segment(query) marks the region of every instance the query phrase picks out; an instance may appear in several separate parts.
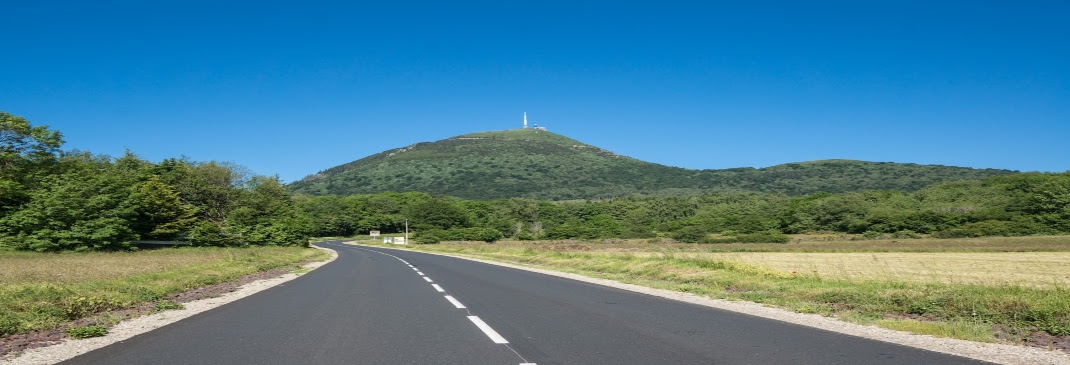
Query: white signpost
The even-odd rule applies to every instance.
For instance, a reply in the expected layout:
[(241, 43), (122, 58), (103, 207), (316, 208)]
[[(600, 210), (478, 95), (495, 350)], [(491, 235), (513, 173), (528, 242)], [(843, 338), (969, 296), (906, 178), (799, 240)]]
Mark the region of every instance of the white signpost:
[(370, 236), (373, 237), (379, 237), (381, 234), (382, 233), (378, 230), (371, 230), (370, 232)]

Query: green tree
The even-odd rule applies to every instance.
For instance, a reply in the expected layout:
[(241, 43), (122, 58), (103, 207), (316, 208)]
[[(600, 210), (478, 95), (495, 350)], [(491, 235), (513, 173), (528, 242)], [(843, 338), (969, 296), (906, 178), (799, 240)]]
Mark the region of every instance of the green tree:
[(147, 181), (142, 182), (135, 186), (131, 195), (136, 216), (131, 223), (131, 228), (144, 239), (161, 240), (167, 240), (174, 239), (187, 232), (196, 224), (196, 209), (192, 206), (181, 201), (177, 193), (168, 185), (161, 182), (158, 176), (153, 176)]
[(129, 249), (131, 242), (139, 237), (130, 225), (137, 215), (131, 189), (132, 183), (128, 176), (116, 173), (115, 166), (105, 157), (82, 154), (64, 157), (60, 162), (65, 172), (45, 177), (43, 185), (48, 187), (34, 190), (29, 195), (30, 201), (17, 211), (0, 220), (3, 246), (40, 251), (75, 250), (79, 251)]
[(51, 130), (46, 126), (33, 126), (26, 119), (0, 111), (0, 214), (11, 210), (27, 201), (29, 192), (38, 180), (44, 169), (55, 162), (60, 147), (63, 143), (61, 132)]

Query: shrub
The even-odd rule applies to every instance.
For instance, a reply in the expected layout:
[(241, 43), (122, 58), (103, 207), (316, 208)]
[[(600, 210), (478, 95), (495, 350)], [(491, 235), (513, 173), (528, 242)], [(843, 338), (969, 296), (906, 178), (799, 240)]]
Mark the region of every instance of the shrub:
[(699, 226), (687, 226), (681, 228), (672, 234), (671, 238), (678, 241), (688, 243), (696, 243), (708, 237), (708, 232), (703, 228)]
[(88, 325), (90, 326), (76, 327), (65, 330), (67, 334), (74, 338), (85, 338), (98, 337), (106, 335), (108, 331), (106, 327), (101, 325)]
[(700, 240), (701, 243), (712, 244), (735, 243), (788, 243), (792, 239), (788, 236), (778, 232), (758, 232), (760, 233), (740, 234), (736, 236), (722, 237), (715, 237), (713, 238), (707, 237)]
[(906, 238), (913, 239), (920, 238), (920, 236), (915, 232), (911, 230), (904, 230), (896, 232), (892, 235), (893, 238), (900, 239), (908, 239)]
[(883, 238), (883, 233), (876, 231), (871, 231), (873, 230), (864, 232), (862, 236), (866, 238), (873, 239)]
[(440, 237), (433, 234), (429, 234), (425, 233), (426, 234), (420, 234), (413, 237), (413, 242), (417, 244), (436, 244), (442, 241)]
[(183, 304), (179, 303), (169, 300), (164, 300), (157, 302), (154, 306), (154, 311), (174, 310), (183, 309), (185, 308)]

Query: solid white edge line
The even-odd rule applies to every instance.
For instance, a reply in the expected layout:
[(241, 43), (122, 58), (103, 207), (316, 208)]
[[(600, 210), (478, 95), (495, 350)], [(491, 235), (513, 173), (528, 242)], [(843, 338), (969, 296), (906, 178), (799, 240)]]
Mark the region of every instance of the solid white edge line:
[(476, 316), (468, 316), (468, 319), (471, 321), (491, 339), (494, 343), (503, 344), (509, 343), (500, 335), (478, 317)]
[(433, 287), (439, 292), (445, 292), (443, 288), (442, 288), (437, 284), (432, 284)]
[(466, 307), (461, 303), (453, 297), (449, 295), (446, 295), (445, 298), (449, 301), (458, 309), (465, 309)]
[(433, 282), (429, 277), (424, 276), (423, 278), (428, 282), (430, 283)]

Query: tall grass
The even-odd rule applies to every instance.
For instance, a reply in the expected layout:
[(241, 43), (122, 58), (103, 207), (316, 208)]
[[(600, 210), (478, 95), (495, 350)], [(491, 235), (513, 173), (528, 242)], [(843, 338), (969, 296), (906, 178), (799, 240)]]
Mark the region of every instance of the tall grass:
[(320, 250), (292, 247), (252, 247), (248, 248), (183, 248), (130, 252), (96, 253), (52, 253), (0, 252), (0, 321), (0, 336), (37, 330), (55, 328), (65, 322), (83, 318), (107, 311), (132, 307), (142, 303), (157, 301), (169, 295), (200, 287), (221, 283), (253, 273), (292, 265), (300, 261), (321, 259), (325, 256)]

